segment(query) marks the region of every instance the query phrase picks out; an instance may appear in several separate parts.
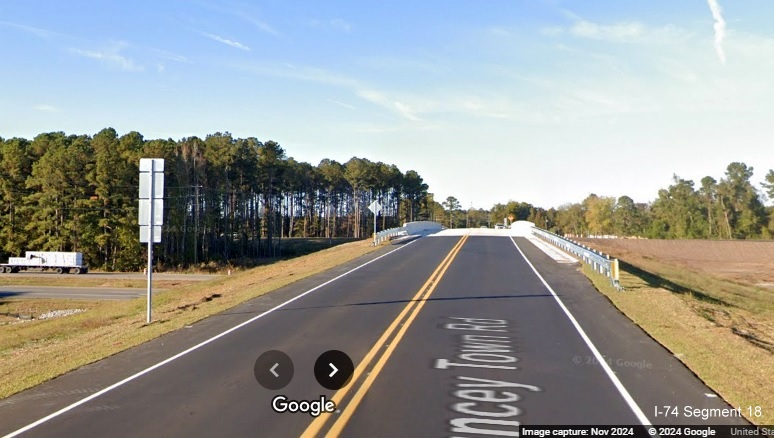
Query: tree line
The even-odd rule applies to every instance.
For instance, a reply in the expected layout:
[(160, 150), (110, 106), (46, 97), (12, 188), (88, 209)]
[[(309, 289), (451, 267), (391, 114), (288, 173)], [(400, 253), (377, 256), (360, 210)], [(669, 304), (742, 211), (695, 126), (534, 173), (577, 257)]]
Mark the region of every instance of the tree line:
[[(760, 190), (751, 183), (754, 168), (740, 162), (733, 162), (727, 166), (724, 176), (717, 180), (711, 176), (702, 177), (698, 185), (693, 181), (674, 175), (671, 185), (659, 191), (656, 199), (648, 203), (636, 203), (629, 195), (616, 198), (591, 194), (581, 202), (566, 204), (558, 208), (544, 209), (527, 203), (511, 201), (506, 204), (497, 204), (490, 211), (488, 222), (502, 222), (507, 216), (517, 220), (529, 220), (538, 226), (560, 234), (575, 236), (588, 236), (613, 235), (623, 237), (636, 237), (670, 239), (771, 239), (774, 234), (774, 207), (765, 207), (764, 198), (774, 199), (774, 170), (769, 170)], [(467, 211), (467, 216), (477, 218), (476, 225), (484, 223), (485, 217), (478, 211)], [(465, 218), (465, 212), (457, 211), (457, 217)]]
[[(376, 219), (380, 229), (398, 226), (406, 221), (432, 219), (434, 202), (422, 177), (414, 169), (402, 173), (397, 166), (355, 157), (343, 164), (327, 158), (316, 165), (295, 160), (275, 141), (262, 142), (255, 138), (235, 138), (227, 132), (178, 140), (146, 139), (135, 131), (120, 136), (110, 127), (94, 135), (68, 135), (62, 132), (43, 133), (30, 140), (22, 138), (0, 139), (0, 252), (4, 258), (21, 254), (26, 250), (80, 251), (92, 267), (110, 270), (133, 270), (142, 268), (146, 247), (139, 243), (138, 210), (139, 158), (165, 158), (165, 208), (161, 242), (154, 251), (160, 264), (177, 267), (250, 258), (282, 256), (282, 239), (295, 237), (362, 238), (369, 237)], [(367, 206), (377, 200), (383, 207), (378, 219), (368, 211)]]

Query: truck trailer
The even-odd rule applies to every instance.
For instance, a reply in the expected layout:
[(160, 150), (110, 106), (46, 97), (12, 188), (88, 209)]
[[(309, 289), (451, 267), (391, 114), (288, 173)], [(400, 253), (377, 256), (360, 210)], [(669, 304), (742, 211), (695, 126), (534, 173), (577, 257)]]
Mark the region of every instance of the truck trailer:
[(8, 263), (0, 264), (0, 272), (11, 273), (17, 273), (21, 271), (45, 271), (52, 270), (59, 274), (69, 273), (80, 274), (88, 273), (88, 266), (83, 263), (83, 255), (79, 252), (57, 252), (35, 251), (27, 251), (24, 257), (10, 257)]

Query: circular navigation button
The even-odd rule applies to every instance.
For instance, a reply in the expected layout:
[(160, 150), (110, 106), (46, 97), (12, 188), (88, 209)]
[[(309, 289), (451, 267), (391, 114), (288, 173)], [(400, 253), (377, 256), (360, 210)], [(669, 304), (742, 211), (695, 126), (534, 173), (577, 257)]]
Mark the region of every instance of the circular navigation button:
[(276, 350), (271, 350), (265, 352), (259, 356), (254, 365), (254, 375), (259, 384), (270, 390), (276, 390), (281, 389), (287, 385), (292, 379), (294, 374), (294, 366), (290, 357), (283, 352)]
[(314, 370), (315, 377), (320, 385), (330, 390), (337, 390), (345, 386), (349, 383), (354, 372), (354, 366), (352, 360), (344, 352), (337, 350), (329, 350), (320, 355), (315, 363)]

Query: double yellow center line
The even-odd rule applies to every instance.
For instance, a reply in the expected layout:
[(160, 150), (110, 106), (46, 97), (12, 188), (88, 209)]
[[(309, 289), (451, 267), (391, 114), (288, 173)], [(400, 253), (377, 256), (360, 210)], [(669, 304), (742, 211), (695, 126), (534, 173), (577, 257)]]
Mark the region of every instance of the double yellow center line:
[[(342, 401), (365, 373), (375, 359), (375, 363), (363, 382), (343, 409), (338, 417), (328, 414), (323, 414), (317, 417), (304, 432), (302, 436), (308, 438), (319, 436), (326, 424), (333, 421), (325, 436), (336, 436), (340, 434), (400, 341), (449, 267), (469, 236), (465, 235), (454, 246), (424, 284), (401, 312), (392, 322), (355, 370), (349, 384), (335, 393), (331, 398), (337, 406), (341, 406)], [(391, 342), (387, 343), (392, 337)]]

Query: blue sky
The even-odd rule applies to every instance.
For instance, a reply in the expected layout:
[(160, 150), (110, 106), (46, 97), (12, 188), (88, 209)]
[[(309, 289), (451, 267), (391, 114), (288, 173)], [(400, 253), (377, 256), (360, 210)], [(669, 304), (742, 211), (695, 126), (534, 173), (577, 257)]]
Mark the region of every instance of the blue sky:
[(774, 5), (765, 0), (619, 1), (578, 2), (550, 0), (324, 2), (105, 1), (0, 1), (0, 137), (31, 137), (50, 130), (92, 135), (109, 125), (122, 134), (136, 129), (148, 139), (181, 137), (227, 131), (236, 136), (278, 141), (294, 158), (316, 164), (324, 157), (344, 161), (356, 155), (419, 171), (438, 198), (455, 195), (465, 207), (487, 207), (511, 199), (548, 207), (579, 201), (591, 193), (608, 196), (628, 195), (640, 202), (652, 201), (674, 174), (697, 181), (707, 174), (719, 179), (730, 161), (742, 161), (755, 168), (757, 184), (773, 165), (774, 80)]

